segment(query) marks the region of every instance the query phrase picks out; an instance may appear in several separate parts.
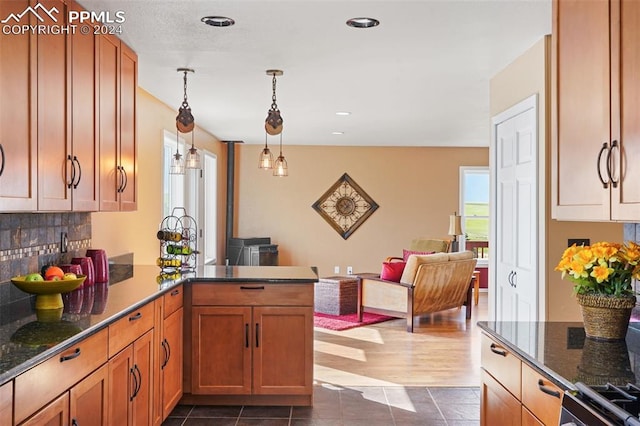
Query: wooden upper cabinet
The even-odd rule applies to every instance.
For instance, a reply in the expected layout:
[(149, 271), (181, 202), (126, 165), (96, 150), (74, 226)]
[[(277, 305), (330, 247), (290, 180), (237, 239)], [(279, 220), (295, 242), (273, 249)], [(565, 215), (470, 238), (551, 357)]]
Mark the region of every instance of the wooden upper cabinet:
[[(71, 153), (71, 138), (67, 131), (70, 120), (67, 94), (70, 89), (68, 82), (69, 62), (69, 36), (65, 34), (49, 34), (43, 33), (37, 35), (37, 70), (38, 170), (38, 210), (53, 211), (71, 210), (71, 192), (67, 184), (70, 177), (71, 163), (68, 157)], [(58, 9), (58, 24), (66, 25), (67, 8), (66, 3), (60, 0), (44, 0), (40, 2), (47, 10)], [(44, 24), (54, 25), (55, 21), (51, 21)]]
[(638, 100), (640, 87), (633, 73), (639, 63), (640, 32), (637, 27), (640, 5), (630, 0), (595, 1), (567, 0), (553, 0), (552, 68), (552, 217), (562, 220), (611, 220), (632, 221), (640, 219), (640, 168), (635, 160), (640, 159), (640, 125), (632, 119), (640, 107)]
[[(36, 79), (32, 78), (36, 73), (37, 37), (27, 32), (19, 34), (0, 34), (0, 108), (0, 211), (36, 211), (37, 205), (37, 138), (36, 120), (37, 90)], [(29, 1), (0, 1), (0, 16), (8, 16), (12, 13), (22, 13), (29, 5)], [(30, 16), (29, 23), (34, 24), (35, 18)], [(27, 20), (26, 16), (21, 19)]]
[(137, 55), (115, 36), (102, 35), (98, 37), (99, 50), (99, 108), (100, 180), (100, 211), (129, 211), (137, 209), (137, 186), (136, 182), (137, 164), (136, 117)]
[[(71, 44), (71, 81), (71, 136), (72, 148), (71, 159), (67, 158), (71, 163), (72, 173), (68, 180), (72, 191), (72, 209), (76, 211), (97, 211), (99, 207), (98, 166), (99, 156), (97, 132), (97, 118), (96, 109), (97, 89), (96, 80), (97, 76), (96, 61), (97, 39), (93, 32), (85, 34), (78, 30), (70, 36)], [(74, 1), (70, 4), (69, 9), (75, 11), (85, 10)]]
[(640, 4), (633, 0), (624, 0), (613, 4), (612, 11), (612, 40), (619, 42), (612, 56), (612, 67), (616, 66), (612, 81), (612, 114), (616, 118), (612, 124), (612, 138), (620, 141), (620, 150), (616, 155), (617, 165), (620, 169), (616, 171), (620, 182), (612, 191), (612, 199), (611, 216), (613, 220), (628, 221), (640, 221), (640, 122), (637, 118), (640, 114), (640, 82), (638, 78), (638, 71), (640, 67)]

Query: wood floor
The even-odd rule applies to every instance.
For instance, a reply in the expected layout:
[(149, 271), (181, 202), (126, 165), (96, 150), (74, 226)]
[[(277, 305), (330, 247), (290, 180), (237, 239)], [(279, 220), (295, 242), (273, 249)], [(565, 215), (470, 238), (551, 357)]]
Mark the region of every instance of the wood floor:
[(315, 327), (315, 355), (314, 376), (316, 385), (331, 384), (342, 386), (448, 386), (455, 387), (480, 386), (480, 330), (475, 323), (487, 319), (487, 292), (481, 292), (478, 305), (473, 306), (471, 320), (465, 320), (465, 308), (450, 310), (414, 319), (414, 334), (406, 333), (406, 320), (396, 319), (382, 323), (343, 331), (333, 331)]

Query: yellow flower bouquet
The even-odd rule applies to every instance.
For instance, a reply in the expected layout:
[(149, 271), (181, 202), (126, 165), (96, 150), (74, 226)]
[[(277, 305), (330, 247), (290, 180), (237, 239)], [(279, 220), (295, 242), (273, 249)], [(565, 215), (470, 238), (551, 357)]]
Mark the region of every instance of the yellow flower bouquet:
[(640, 279), (640, 245), (633, 242), (623, 244), (604, 242), (598, 242), (588, 246), (581, 246), (573, 245), (565, 250), (560, 261), (554, 270), (562, 272), (562, 277), (574, 282), (574, 293), (579, 295), (594, 294), (610, 295), (616, 297), (627, 297), (635, 294), (632, 283), (632, 279)]

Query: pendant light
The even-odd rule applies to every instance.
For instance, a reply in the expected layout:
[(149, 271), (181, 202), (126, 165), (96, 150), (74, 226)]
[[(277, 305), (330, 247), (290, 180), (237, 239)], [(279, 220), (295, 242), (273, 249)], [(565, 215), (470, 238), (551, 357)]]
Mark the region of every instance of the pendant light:
[[(277, 76), (283, 76), (283, 70), (270, 69), (266, 70), (266, 74), (272, 76), (272, 103), (265, 121), (265, 146), (260, 155), (259, 160), (259, 169), (274, 169), (274, 176), (287, 176), (287, 170), (286, 161), (282, 155), (282, 140), (283, 120), (277, 104), (276, 90)], [(268, 135), (280, 135), (280, 155), (274, 164), (272, 155), (267, 142)]]
[(185, 167), (189, 169), (201, 169), (200, 156), (194, 145), (194, 135), (195, 121), (188, 103), (187, 94), (187, 75), (190, 71), (192, 74), (195, 70), (188, 68), (178, 68), (177, 72), (183, 72), (183, 101), (178, 111), (178, 115), (176, 118), (176, 124), (177, 130), (181, 133), (187, 133), (191, 132), (192, 138), (192, 144), (186, 156)]
[(273, 156), (267, 145), (267, 135), (265, 132), (265, 145), (264, 149), (263, 149), (259, 159), (259, 168), (261, 169), (268, 170), (273, 168)]
[(280, 153), (278, 157), (275, 162), (273, 175), (279, 177), (284, 177), (288, 176), (288, 169), (287, 162), (285, 158), (282, 153), (282, 133), (280, 133)]
[(176, 134), (176, 153), (173, 155), (169, 171), (170, 174), (182, 175), (185, 174), (185, 165), (182, 156), (179, 152), (179, 144), (178, 131)]

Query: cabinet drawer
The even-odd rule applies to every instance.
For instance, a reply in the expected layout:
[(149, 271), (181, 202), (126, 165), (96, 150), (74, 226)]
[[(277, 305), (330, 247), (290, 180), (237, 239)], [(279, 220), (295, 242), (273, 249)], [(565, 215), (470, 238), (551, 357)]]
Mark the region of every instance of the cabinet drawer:
[(521, 399), (521, 360), (502, 345), (483, 333), (482, 335), (481, 362), (483, 368), (488, 372), (510, 392), (519, 400)]
[(22, 374), (15, 379), (15, 422), (19, 423), (35, 412), (95, 370), (107, 361), (108, 332), (106, 328)]
[(153, 327), (154, 319), (154, 303), (149, 303), (132, 312), (109, 326), (109, 359), (146, 332)]
[(192, 305), (213, 305), (258, 306), (264, 305), (277, 306), (313, 306), (313, 283), (305, 284), (275, 284), (253, 283), (236, 283), (232, 284), (192, 284)]
[(560, 414), (563, 391), (558, 387), (528, 365), (523, 363), (522, 368), (522, 395), (521, 402), (544, 424), (557, 424)]
[(163, 296), (164, 310), (164, 318), (166, 318), (183, 306), (183, 286), (178, 286), (167, 293)]

